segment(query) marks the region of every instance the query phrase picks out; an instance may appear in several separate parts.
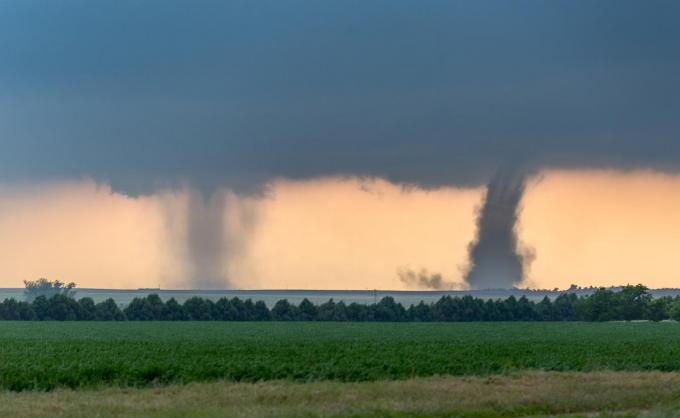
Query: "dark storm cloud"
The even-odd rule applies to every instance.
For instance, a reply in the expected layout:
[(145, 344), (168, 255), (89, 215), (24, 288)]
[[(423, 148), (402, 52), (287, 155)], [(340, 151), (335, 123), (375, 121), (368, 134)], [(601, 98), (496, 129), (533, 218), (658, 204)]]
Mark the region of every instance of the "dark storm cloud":
[(500, 164), (519, 160), (524, 167), (650, 167), (672, 171), (680, 167), (680, 24), (680, 3), (673, 1), (420, 1), (229, 1), (65, 1), (12, 0), (0, 2), (0, 180), (93, 177), (127, 193), (147, 192), (161, 186), (189, 183), (208, 192), (223, 186), (248, 190), (275, 176), (300, 177), (333, 174), (381, 175), (395, 181), (434, 186), (445, 184), (478, 185), (487, 182)]

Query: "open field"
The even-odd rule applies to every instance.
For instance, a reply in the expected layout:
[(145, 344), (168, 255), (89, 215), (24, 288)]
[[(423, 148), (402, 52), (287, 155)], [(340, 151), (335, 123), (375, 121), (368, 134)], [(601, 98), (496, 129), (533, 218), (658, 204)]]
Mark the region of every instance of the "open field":
[(680, 371), (680, 326), (676, 323), (402, 323), (315, 323), (133, 322), (111, 323), (79, 322), (0, 322), (0, 388), (10, 390), (143, 386), (223, 380), (245, 382), (284, 380), (301, 382), (327, 380), (351, 382), (402, 379), (439, 375), (492, 375), (528, 370), (565, 371)]
[(680, 414), (680, 374), (655, 372), (641, 373), (619, 372), (563, 373), (531, 372), (501, 376), (481, 377), (434, 377), (392, 381), (340, 383), (328, 382), (295, 383), (279, 381), (250, 384), (221, 382), (174, 385), (158, 388), (130, 389), (110, 388), (98, 390), (58, 390), (51, 392), (0, 392), (0, 416), (47, 417), (209, 417), (356, 416), (428, 417), (433, 416), (478, 417), (531, 416), (584, 416), (665, 417)]

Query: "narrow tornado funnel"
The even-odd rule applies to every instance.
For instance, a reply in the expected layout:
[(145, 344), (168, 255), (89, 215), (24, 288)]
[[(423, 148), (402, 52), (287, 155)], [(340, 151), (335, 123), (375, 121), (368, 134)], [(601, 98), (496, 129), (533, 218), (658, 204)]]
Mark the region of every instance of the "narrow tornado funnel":
[(501, 170), (492, 178), (487, 187), (487, 191), (483, 205), (477, 216), (477, 239), (469, 245), (469, 260), (470, 264), (465, 280), (469, 287), (473, 289), (510, 288), (523, 280), (525, 271), (526, 257), (519, 252), (516, 228), (518, 220), (520, 202), (524, 193), (526, 181), (526, 175), (518, 169), (514, 170)]
[(226, 242), (224, 235), (225, 199), (224, 194), (218, 191), (206, 196), (199, 191), (191, 190), (188, 197), (187, 230), (187, 242), (191, 273), (191, 284), (193, 288), (208, 289), (217, 289), (230, 287), (224, 275), (224, 259), (226, 250), (225, 246)]

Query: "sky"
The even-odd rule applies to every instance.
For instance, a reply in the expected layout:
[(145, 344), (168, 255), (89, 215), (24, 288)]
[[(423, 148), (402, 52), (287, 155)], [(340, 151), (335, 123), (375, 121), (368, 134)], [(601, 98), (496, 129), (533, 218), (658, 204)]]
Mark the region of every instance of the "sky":
[(476, 241), (488, 183), (499, 173), (520, 172), (524, 182), (508, 248), (526, 264), (522, 284), (542, 287), (643, 282), (654, 287), (680, 285), (671, 256), (680, 243), (677, 220), (680, 115), (680, 4), (673, 0), (629, 1), (406, 1), (186, 1), (10, 0), (0, 2), (0, 251), (0, 286), (19, 286), (22, 280), (48, 275), (91, 287), (408, 288), (415, 284), (400, 280), (399, 271), (412, 270), (440, 274), (448, 287), (465, 286), (470, 244)]
[[(224, 258), (232, 257), (224, 275), (233, 279), (232, 288), (406, 289), (415, 290), (421, 288), (399, 280), (400, 269), (436, 271), (453, 284), (460, 286), (467, 261), (467, 246), (474, 236), (474, 217), (484, 192), (483, 188), (408, 189), (382, 180), (325, 178), (302, 181), (277, 180), (267, 196), (247, 197), (239, 204), (231, 202), (231, 229), (242, 227), (235, 206), (256, 212), (258, 221), (237, 253), (225, 251)], [(0, 266), (0, 286), (18, 287), (22, 280), (46, 276), (75, 281), (82, 287), (136, 288), (141, 287), (192, 288), (182, 238), (187, 195), (182, 191), (168, 191), (148, 196), (130, 197), (88, 180), (64, 183), (0, 186), (0, 251), (5, 261)], [(645, 171), (627, 172), (605, 170), (587, 171), (549, 171), (531, 180), (524, 197), (519, 229), (519, 240), (536, 252), (525, 284), (541, 288), (642, 283), (655, 287), (678, 286), (677, 251), (680, 246), (680, 176)], [(174, 221), (167, 214), (169, 207), (175, 211)]]

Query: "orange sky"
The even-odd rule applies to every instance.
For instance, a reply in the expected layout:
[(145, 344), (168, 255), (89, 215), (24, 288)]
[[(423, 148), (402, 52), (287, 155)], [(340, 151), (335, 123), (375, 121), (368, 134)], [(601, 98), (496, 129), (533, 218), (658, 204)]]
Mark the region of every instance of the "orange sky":
[[(449, 281), (460, 282), (465, 265), (467, 245), (474, 236), (474, 213), (483, 195), (483, 189), (446, 188), (432, 191), (406, 189), (379, 179), (326, 178), (306, 181), (276, 180), (264, 196), (241, 198), (228, 194), (226, 230), (231, 250), (225, 257), (225, 273), (238, 288), (303, 288), (406, 289), (396, 273), (401, 267), (440, 273)], [(186, 193), (181, 190), (134, 198), (112, 192), (109, 187), (86, 180), (73, 182), (0, 186), (0, 287), (18, 287), (23, 279), (34, 279), (42, 276), (77, 282), (80, 287), (190, 287), (184, 246)], [(680, 177), (649, 172), (577, 171), (550, 171), (532, 180), (524, 197), (519, 239), (537, 252), (529, 274), (529, 283), (541, 288), (566, 287), (571, 283), (601, 285), (642, 282), (653, 287), (680, 286), (680, 271), (676, 263), (680, 240)]]
[(582, 285), (599, 285), (643, 283), (653, 287), (680, 287), (680, 268), (677, 261), (680, 248), (680, 177), (648, 172), (618, 172), (582, 171), (548, 173), (543, 180), (529, 188), (523, 203), (521, 238), (536, 248), (537, 256), (529, 275), (541, 287), (566, 287), (571, 283)]

